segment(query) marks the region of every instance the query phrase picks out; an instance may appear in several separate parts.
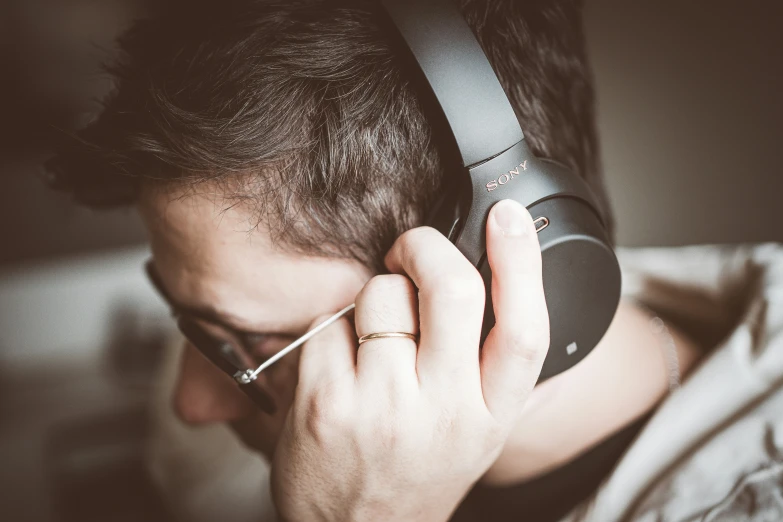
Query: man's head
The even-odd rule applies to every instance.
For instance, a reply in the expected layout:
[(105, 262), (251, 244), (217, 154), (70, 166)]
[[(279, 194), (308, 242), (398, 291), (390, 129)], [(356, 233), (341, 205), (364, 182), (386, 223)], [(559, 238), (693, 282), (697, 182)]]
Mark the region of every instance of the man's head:
[[(99, 120), (79, 134), (79, 144), (62, 150), (60, 184), (84, 203), (99, 206), (137, 202), (149, 227), (156, 267), (169, 292), (187, 305), (218, 309), (244, 329), (272, 334), (269, 339), (284, 339), (301, 332), (313, 318), (348, 304), (371, 274), (383, 269), (382, 257), (400, 233), (419, 224), (441, 189), (442, 161), (423, 111), (384, 25), (376, 1), (286, 1), (238, 0), (228, 2), (173, 4), (156, 18), (139, 24), (121, 39), (123, 56), (114, 70), (119, 84)], [(610, 215), (598, 167), (591, 82), (586, 62), (579, 1), (461, 0), (462, 10), (503, 84), (535, 154), (560, 161), (587, 180)], [(245, 399), (191, 350), (186, 354), (178, 397), (179, 410), (189, 420), (235, 420), (247, 427), (255, 417)]]

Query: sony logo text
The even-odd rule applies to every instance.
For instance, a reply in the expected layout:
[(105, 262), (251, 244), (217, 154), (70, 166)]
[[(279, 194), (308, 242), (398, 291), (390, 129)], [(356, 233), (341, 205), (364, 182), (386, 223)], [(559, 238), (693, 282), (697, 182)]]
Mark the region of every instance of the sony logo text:
[(499, 186), (504, 185), (514, 178), (520, 174), (520, 166), (523, 171), (527, 170), (526, 164), (527, 160), (526, 159), (523, 163), (519, 164), (516, 168), (505, 173), (498, 178), (487, 183), (486, 186), (487, 191), (490, 192), (498, 188)]

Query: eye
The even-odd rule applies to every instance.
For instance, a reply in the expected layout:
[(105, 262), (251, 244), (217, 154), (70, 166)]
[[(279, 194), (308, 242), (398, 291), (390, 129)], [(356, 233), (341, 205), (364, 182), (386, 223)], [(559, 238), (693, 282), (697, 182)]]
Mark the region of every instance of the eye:
[(219, 327), (191, 317), (185, 316), (178, 319), (178, 326), (189, 342), (217, 366), (232, 375), (237, 369), (243, 369), (252, 366), (252, 361), (246, 357), (242, 357), (237, 340), (231, 341), (229, 336)]
[(230, 342), (223, 340), (218, 340), (217, 350), (224, 358), (232, 363), (235, 367), (240, 368), (246, 366), (245, 362), (241, 360), (241, 359), (237, 353), (237, 349)]
[(273, 345), (278, 344), (273, 342), (277, 336), (269, 334), (255, 333), (244, 334), (245, 345), (249, 351), (251, 356), (261, 361), (261, 362), (277, 352), (271, 348)]

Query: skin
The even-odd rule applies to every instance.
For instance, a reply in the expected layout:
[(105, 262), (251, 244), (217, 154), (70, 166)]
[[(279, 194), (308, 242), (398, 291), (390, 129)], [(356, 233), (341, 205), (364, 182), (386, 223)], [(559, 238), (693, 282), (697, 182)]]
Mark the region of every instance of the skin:
[[(368, 519), (393, 507), (400, 520), (444, 520), (476, 479), (495, 485), (518, 483), (565, 463), (651, 409), (668, 391), (662, 343), (647, 327), (648, 315), (629, 302), (623, 302), (605, 338), (581, 364), (531, 390), (543, 359), (541, 345), (548, 345), (548, 323), (540, 314), (547, 309), (540, 286), (540, 255), (535, 234), (522, 234), (529, 240), (505, 243), (492, 237), (506, 237), (488, 225), (488, 243), (496, 249), (495, 262), (507, 272), (497, 293), (498, 324), (478, 360), (477, 339), (484, 293), (477, 293), (476, 272), (450, 243), (430, 229), (416, 229), (400, 237), (385, 261), (393, 275), (376, 276), (353, 261), (296, 255), (271, 242), (264, 228), (254, 228), (245, 209), (229, 206), (219, 195), (171, 188), (143, 190), (139, 207), (150, 234), (155, 266), (168, 292), (180, 303), (219, 313), (224, 321), (244, 330), (275, 334), (262, 349), (272, 354), (321, 318), (357, 301), (356, 324), (341, 321), (271, 368), (265, 377), (282, 406), (274, 417), (259, 411), (232, 381), (191, 346), (186, 347), (173, 404), (180, 418), (191, 424), (228, 422), (244, 442), (273, 460), (273, 485), (278, 509), (286, 519)], [(418, 350), (410, 340), (372, 341), (357, 351), (355, 338), (365, 333), (394, 330), (416, 332), (423, 331)], [(686, 374), (698, 357), (698, 347), (672, 328), (682, 372)], [(374, 472), (385, 477), (384, 488), (420, 492), (407, 502), (390, 502), (371, 487)], [(452, 432), (470, 434), (469, 439), (442, 437), (437, 422), (444, 414)], [(389, 440), (401, 441), (408, 457), (395, 460), (388, 456)], [(453, 454), (461, 454), (459, 472), (450, 469), (447, 479), (439, 475)], [(420, 385), (426, 378), (443, 386), (431, 388), (411, 385), (411, 368)], [(450, 280), (463, 281), (468, 290), (455, 296)], [(337, 470), (352, 469), (345, 482), (338, 484)], [(340, 455), (339, 465), (329, 468), (327, 455)], [(427, 297), (441, 304), (424, 314)], [(396, 468), (405, 480), (393, 481), (388, 474)], [(526, 259), (524, 272), (510, 259)], [(335, 486), (319, 496), (323, 481)], [(438, 440), (436, 447), (414, 441)], [(366, 463), (383, 463), (377, 471)], [(298, 462), (296, 473), (287, 463)], [(425, 341), (424, 332), (437, 331)], [(377, 413), (356, 416), (353, 411)], [(434, 492), (428, 484), (441, 484)], [(439, 364), (421, 365), (431, 359)]]

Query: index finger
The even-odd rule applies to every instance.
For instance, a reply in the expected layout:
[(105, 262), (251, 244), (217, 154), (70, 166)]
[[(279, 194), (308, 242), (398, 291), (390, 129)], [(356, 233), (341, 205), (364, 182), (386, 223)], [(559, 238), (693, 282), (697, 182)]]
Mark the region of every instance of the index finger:
[(417, 357), (417, 368), (419, 379), (444, 377), (451, 380), (457, 375), (479, 379), (478, 351), (484, 307), (485, 293), (483, 281), (477, 270), (451, 242), (437, 230), (425, 226), (410, 230), (398, 238), (385, 258), (387, 268), (394, 273), (404, 274), (411, 278), (418, 289), (420, 325), (420, 342)]
[[(356, 340), (354, 328), (346, 318), (342, 317), (321, 331), (302, 346), (299, 361), (299, 387), (304, 390), (311, 390), (326, 382), (334, 385), (340, 382), (353, 383), (356, 371)], [(321, 316), (313, 324), (313, 328), (334, 316)]]

